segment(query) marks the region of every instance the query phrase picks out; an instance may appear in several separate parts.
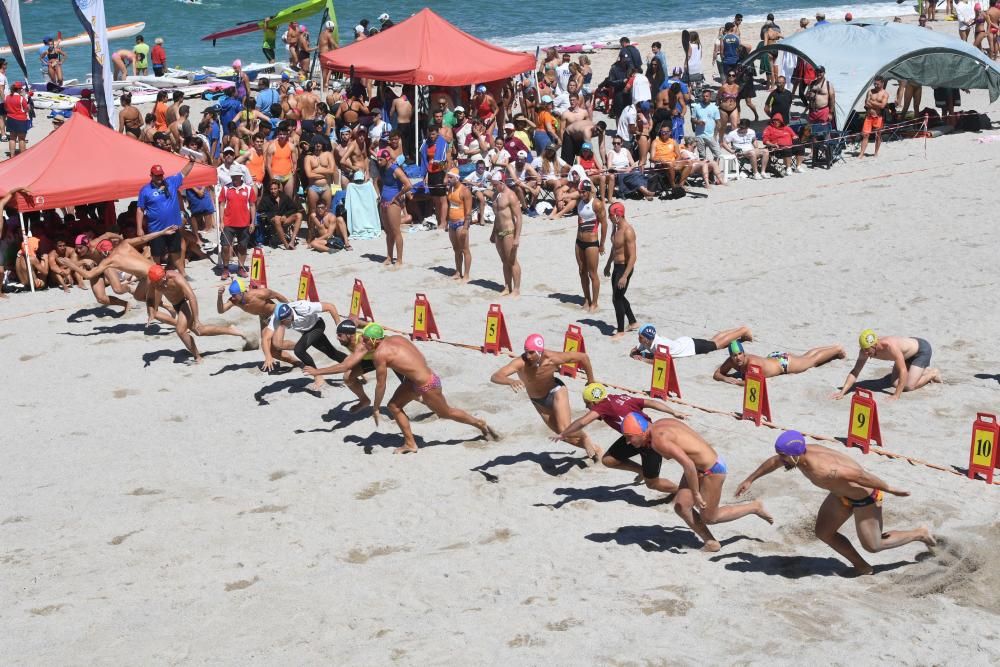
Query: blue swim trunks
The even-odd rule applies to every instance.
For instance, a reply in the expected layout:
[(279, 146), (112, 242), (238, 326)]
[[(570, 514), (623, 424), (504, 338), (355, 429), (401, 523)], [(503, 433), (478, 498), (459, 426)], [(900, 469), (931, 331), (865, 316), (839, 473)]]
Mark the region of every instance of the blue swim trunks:
[(699, 472), (699, 476), (702, 477), (713, 475), (724, 475), (728, 473), (727, 467), (723, 459), (719, 457), (713, 466), (707, 470)]

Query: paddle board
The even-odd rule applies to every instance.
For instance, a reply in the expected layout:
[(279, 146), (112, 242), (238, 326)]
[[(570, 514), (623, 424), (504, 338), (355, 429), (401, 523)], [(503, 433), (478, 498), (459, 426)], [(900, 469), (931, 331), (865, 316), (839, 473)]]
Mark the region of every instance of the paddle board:
[[(107, 28), (108, 38), (109, 41), (132, 37), (142, 32), (145, 27), (145, 22), (136, 22)], [(59, 46), (63, 47), (81, 45), (90, 43), (90, 39), (88, 34), (84, 32), (78, 35), (63, 39), (59, 42)], [(38, 50), (45, 45), (41, 43), (23, 44), (23, 50), (26, 54)], [(2, 46), (0, 49), (0, 55), (6, 54), (10, 54), (11, 50), (9, 46)]]

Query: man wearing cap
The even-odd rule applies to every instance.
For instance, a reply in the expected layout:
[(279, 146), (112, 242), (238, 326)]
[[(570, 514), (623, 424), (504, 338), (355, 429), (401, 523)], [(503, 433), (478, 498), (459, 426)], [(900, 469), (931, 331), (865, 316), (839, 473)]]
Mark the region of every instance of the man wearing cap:
[(380, 30), (384, 31), (394, 26), (394, 22), (390, 18), (389, 13), (382, 13), (378, 18), (380, 25)]
[[(199, 320), (199, 311), (197, 299), (190, 285), (180, 273), (174, 270), (164, 270), (160, 264), (152, 264), (147, 271), (148, 287), (146, 291), (147, 327), (155, 320), (175, 327), (176, 334), (193, 357), (196, 363), (201, 363), (203, 359), (192, 336), (209, 336), (230, 335), (243, 339), (243, 351), (253, 350), (258, 346), (232, 325), (220, 326), (202, 324)], [(171, 305), (176, 317), (165, 316), (158, 312), (164, 298)]]
[(492, 95), (489, 94), (485, 85), (480, 84), (476, 86), (473, 97), (470, 103), (473, 115), (481, 119), (484, 123), (488, 123), (495, 118), (498, 111), (498, 106)]
[(787, 471), (798, 469), (813, 485), (830, 492), (819, 509), (815, 525), (815, 535), (849, 561), (858, 575), (874, 574), (874, 569), (838, 529), (853, 515), (858, 539), (865, 551), (873, 553), (896, 548), (915, 541), (921, 542), (930, 547), (936, 546), (937, 541), (927, 527), (898, 531), (884, 530), (882, 504), (885, 493), (902, 497), (910, 496), (910, 492), (893, 487), (857, 464), (851, 456), (819, 445), (807, 444), (803, 435), (796, 431), (785, 431), (775, 441), (776, 454), (766, 460), (740, 484), (735, 494), (738, 498), (746, 493), (757, 479), (783, 467)]
[(24, 94), (24, 84), (20, 81), (16, 81), (11, 84), (11, 89), (4, 99), (3, 103), (7, 120), (6, 125), (9, 143), (10, 157), (15, 156), (26, 150), (26, 137), (30, 124), (29, 117), (31, 106)]
[[(583, 400), (589, 411), (556, 434), (551, 440), (563, 440), (574, 437), (598, 418), (621, 435), (624, 418), (632, 413), (638, 413), (650, 421), (643, 411), (649, 409), (663, 412), (679, 419), (685, 419), (685, 415), (674, 410), (667, 404), (661, 401), (630, 396), (625, 394), (610, 394), (607, 387), (599, 383), (590, 383), (583, 390)], [(630, 445), (622, 434), (604, 454), (601, 461), (604, 466), (628, 471), (636, 474), (646, 487), (667, 494), (675, 493), (679, 485), (660, 475), (663, 457), (651, 448), (637, 448)], [(634, 462), (635, 457), (640, 457), (641, 465)]]
[(156, 37), (154, 40), (154, 45), (151, 50), (150, 58), (154, 76), (159, 77), (164, 76), (167, 62), (167, 55), (163, 45), (164, 41), (162, 37)]
[(684, 161), (680, 160), (680, 148), (671, 135), (671, 127), (665, 124), (659, 128), (658, 137), (651, 143), (650, 159), (652, 167), (660, 171), (662, 176), (666, 175), (666, 182), (663, 188), (675, 191), (684, 191), (686, 181), (691, 171), (692, 167)]
[[(636, 257), (636, 237), (634, 228), (625, 218), (625, 205), (621, 202), (614, 202), (607, 211), (613, 226), (611, 238), (612, 246), (604, 271), (604, 275), (611, 278), (612, 298), (617, 324), (617, 333), (612, 337), (616, 339), (623, 337), (627, 332), (638, 328), (637, 320), (625, 295), (634, 272)], [(627, 330), (624, 323), (627, 317), (629, 323)]]
[(730, 522), (753, 514), (772, 525), (773, 519), (759, 500), (737, 505), (720, 506), (722, 490), (728, 471), (725, 461), (699, 434), (686, 424), (675, 419), (661, 419), (651, 424), (643, 414), (631, 413), (622, 421), (622, 432), (630, 446), (641, 449), (650, 448), (664, 458), (675, 460), (684, 470), (674, 502), (674, 510), (704, 543), (702, 550), (708, 552), (718, 552), (722, 547), (709, 530), (708, 525)]
[(306, 369), (306, 373), (318, 377), (332, 373), (343, 373), (361, 364), (366, 354), (370, 353), (375, 367), (376, 381), (373, 409), (373, 419), (377, 428), (379, 424), (380, 410), (386, 387), (387, 371), (391, 370), (402, 377), (401, 383), (390, 399), (386, 407), (403, 434), (404, 444), (395, 450), (396, 453), (416, 453), (418, 449), (408, 418), (404, 411), (405, 406), (412, 401), (419, 399), (440, 418), (471, 425), (480, 430), (484, 438), (491, 441), (499, 440), (499, 436), (484, 420), (478, 419), (463, 410), (450, 406), (444, 396), (441, 378), (430, 369), (424, 356), (407, 337), (396, 335), (387, 337), (382, 326), (370, 322), (362, 332), (363, 345), (357, 346), (342, 363), (323, 369)]
[[(179, 204), (178, 192), (185, 178), (194, 167), (194, 159), (189, 157), (187, 163), (179, 173), (166, 177), (162, 166), (154, 164), (150, 170), (150, 183), (144, 186), (138, 194), (138, 207), (136, 217), (136, 236), (142, 236), (144, 226), (150, 232), (159, 232), (174, 228), (180, 231), (183, 225)], [(184, 259), (181, 243), (181, 233), (158, 236), (150, 242), (150, 250), (154, 259), (160, 263), (165, 263), (168, 258), (171, 265), (183, 274), (184, 270)]]
[[(264, 363), (260, 370), (271, 372), (274, 368), (273, 349), (287, 349), (284, 345), (286, 330), (290, 329), (302, 334), (292, 349), (295, 356), (304, 368), (316, 368), (316, 363), (307, 350), (313, 347), (337, 362), (343, 361), (347, 355), (333, 346), (325, 334), (326, 325), (322, 315), (327, 312), (338, 325), (342, 318), (335, 306), (331, 303), (301, 300), (276, 304), (272, 316), (262, 334), (261, 347), (264, 354)], [(326, 385), (318, 376), (316, 381), (310, 388), (319, 391)]]
[(324, 24), (323, 28), (318, 38), (317, 46), (322, 75), (322, 89), (325, 93), (329, 85), (329, 80), (334, 71), (328, 68), (322, 57), (325, 54), (333, 51), (338, 48), (338, 38), (336, 30), (336, 26), (332, 20), (327, 20)]
[(749, 327), (743, 326), (718, 332), (710, 339), (693, 338), (688, 336), (683, 336), (676, 339), (670, 339), (657, 335), (657, 328), (652, 324), (644, 324), (639, 331), (637, 346), (629, 352), (629, 356), (634, 359), (644, 361), (649, 364), (653, 363), (656, 348), (660, 346), (667, 347), (672, 358), (678, 358), (704, 354), (720, 350), (726, 350), (728, 345), (734, 341), (748, 342), (753, 340), (752, 332)]
[(568, 392), (565, 385), (557, 375), (561, 366), (565, 364), (573, 364), (582, 369), (590, 383), (596, 382), (589, 356), (583, 352), (561, 352), (544, 349), (544, 338), (539, 334), (531, 334), (525, 341), (523, 354), (492, 374), (490, 381), (495, 384), (509, 386), (515, 393), (524, 390), (539, 415), (556, 437), (585, 450), (587, 456), (596, 463), (603, 453), (582, 430), (578, 435), (560, 437), (572, 420)]
[(92, 93), (91, 89), (83, 89), (80, 94), (80, 98), (73, 107), (73, 114), (78, 113), (88, 118), (94, 119), (97, 114), (97, 107), (92, 98)]
[(938, 369), (930, 367), (932, 356), (932, 348), (929, 342), (922, 338), (916, 337), (888, 336), (880, 337), (871, 329), (865, 329), (859, 336), (859, 354), (855, 365), (848, 375), (841, 390), (833, 393), (830, 397), (840, 400), (851, 390), (868, 360), (873, 358), (893, 362), (894, 365), (890, 380), (896, 387), (889, 400), (897, 400), (904, 391), (913, 391), (931, 383), (942, 383), (941, 375)]
[[(507, 185), (516, 193), (522, 208), (529, 217), (536, 217), (537, 213), (534, 208), (534, 204), (540, 193), (540, 186), (541, 180), (536, 170), (527, 162), (528, 152), (522, 149), (516, 152), (514, 161), (507, 165)], [(519, 144), (521, 140), (515, 139)]]
[(836, 359), (846, 358), (846, 352), (840, 344), (813, 348), (801, 355), (797, 355), (784, 352), (772, 352), (766, 358), (746, 353), (741, 342), (736, 340), (729, 343), (729, 357), (713, 373), (714, 380), (743, 387), (745, 374), (750, 365), (758, 366), (766, 379), (783, 375), (798, 374), (825, 364)]
[[(249, 314), (257, 316), (260, 330), (260, 340), (263, 340), (263, 334), (271, 319), (277, 303), (288, 303), (288, 299), (280, 293), (265, 287), (254, 286), (248, 281), (242, 278), (234, 278), (229, 286), (223, 285), (218, 288), (217, 295), (217, 313), (222, 314), (235, 307)], [(290, 355), (288, 351), (294, 349), (294, 343), (287, 341), (282, 341), (282, 347), (275, 346), (276, 341), (271, 337), (271, 353), (273, 358), (280, 359), (292, 365), (297, 364), (297, 359)]]
[(501, 171), (495, 171), (490, 179), (494, 193), (493, 205), (495, 216), (490, 242), (495, 244), (502, 264), (504, 287), (500, 296), (510, 295), (517, 298), (520, 294), (521, 270), (517, 257), (522, 226), (522, 210), (518, 197), (506, 184), (506, 180)]
[(229, 266), (235, 244), (238, 259), (237, 275), (243, 278), (249, 277), (246, 267), (247, 250), (256, 226), (256, 190), (252, 185), (244, 181), (244, 172), (241, 165), (233, 165), (239, 168), (229, 171), (230, 182), (221, 189), (219, 196), (219, 215), (222, 222), (222, 280), (229, 280)]
[(222, 154), (223, 162), (217, 167), (218, 185), (221, 187), (229, 186), (232, 181), (232, 174), (239, 173), (243, 178), (243, 183), (253, 186), (253, 179), (251, 178), (247, 169), (244, 165), (236, 162), (236, 152), (233, 147), (228, 146), (223, 149)]

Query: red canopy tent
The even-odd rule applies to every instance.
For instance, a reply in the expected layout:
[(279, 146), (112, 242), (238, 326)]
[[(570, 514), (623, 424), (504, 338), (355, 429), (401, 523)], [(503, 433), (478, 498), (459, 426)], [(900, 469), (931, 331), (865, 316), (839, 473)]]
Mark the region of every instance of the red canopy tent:
[[(178, 172), (186, 165), (187, 159), (161, 150), (114, 131), (80, 114), (74, 114), (63, 126), (20, 155), (0, 163), (0, 194), (18, 186), (26, 187), (31, 194), (18, 193), (11, 202), (21, 212), (57, 208), (137, 197), (140, 189), (149, 182), (149, 170), (152, 165), (160, 164), (168, 175)], [(215, 185), (218, 179), (216, 169), (205, 165), (196, 165), (184, 181), (185, 186), (202, 186)]]
[(534, 69), (536, 61), (532, 54), (505, 50), (478, 39), (462, 31), (426, 7), (416, 14), (385, 31), (346, 47), (327, 52), (321, 56), (323, 66), (334, 71), (349, 73), (353, 65), (355, 76), (384, 81), (423, 86), (462, 86), (508, 78)]

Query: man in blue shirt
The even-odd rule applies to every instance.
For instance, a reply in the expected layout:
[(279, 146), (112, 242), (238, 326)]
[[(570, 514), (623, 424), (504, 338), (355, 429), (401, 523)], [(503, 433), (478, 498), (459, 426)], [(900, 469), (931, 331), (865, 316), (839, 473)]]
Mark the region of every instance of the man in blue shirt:
[(272, 104), (280, 104), (280, 96), (277, 90), (271, 88), (268, 79), (262, 77), (257, 79), (258, 87), (258, 92), (256, 98), (256, 109), (269, 116), (272, 116), (271, 111)]
[(703, 159), (706, 157), (706, 147), (711, 151), (714, 159), (718, 160), (721, 155), (720, 144), (715, 136), (717, 122), (720, 118), (720, 112), (717, 105), (711, 99), (712, 92), (707, 88), (702, 90), (702, 98), (691, 107), (691, 114), (699, 156)]
[(241, 111), (243, 106), (240, 100), (236, 96), (236, 88), (232, 87), (225, 90), (223, 98), (217, 102), (220, 118), (221, 126), (224, 130), (228, 130), (230, 122), (234, 120)]
[[(144, 219), (149, 232), (158, 232), (172, 227), (181, 228), (183, 223), (179, 206), (178, 193), (184, 179), (191, 171), (195, 163), (192, 157), (180, 172), (169, 177), (164, 177), (164, 171), (161, 165), (153, 165), (150, 171), (151, 182), (141, 189), (138, 196), (136, 218), (136, 236), (142, 236)], [(158, 237), (150, 241), (149, 246), (154, 260), (162, 264), (168, 256), (172, 266), (182, 274), (184, 273), (184, 261), (181, 244), (181, 234), (177, 233)]]
[(642, 57), (639, 51), (630, 41), (629, 37), (621, 37), (620, 42), (619, 60), (624, 55), (628, 60), (630, 65), (636, 69), (641, 75), (643, 72), (643, 64)]
[(718, 45), (722, 67), (719, 74), (727, 72), (734, 67), (739, 62), (740, 58), (739, 52), (741, 44), (741, 40), (736, 31), (736, 24), (732, 22), (727, 22), (724, 27), (724, 34), (720, 39)]

